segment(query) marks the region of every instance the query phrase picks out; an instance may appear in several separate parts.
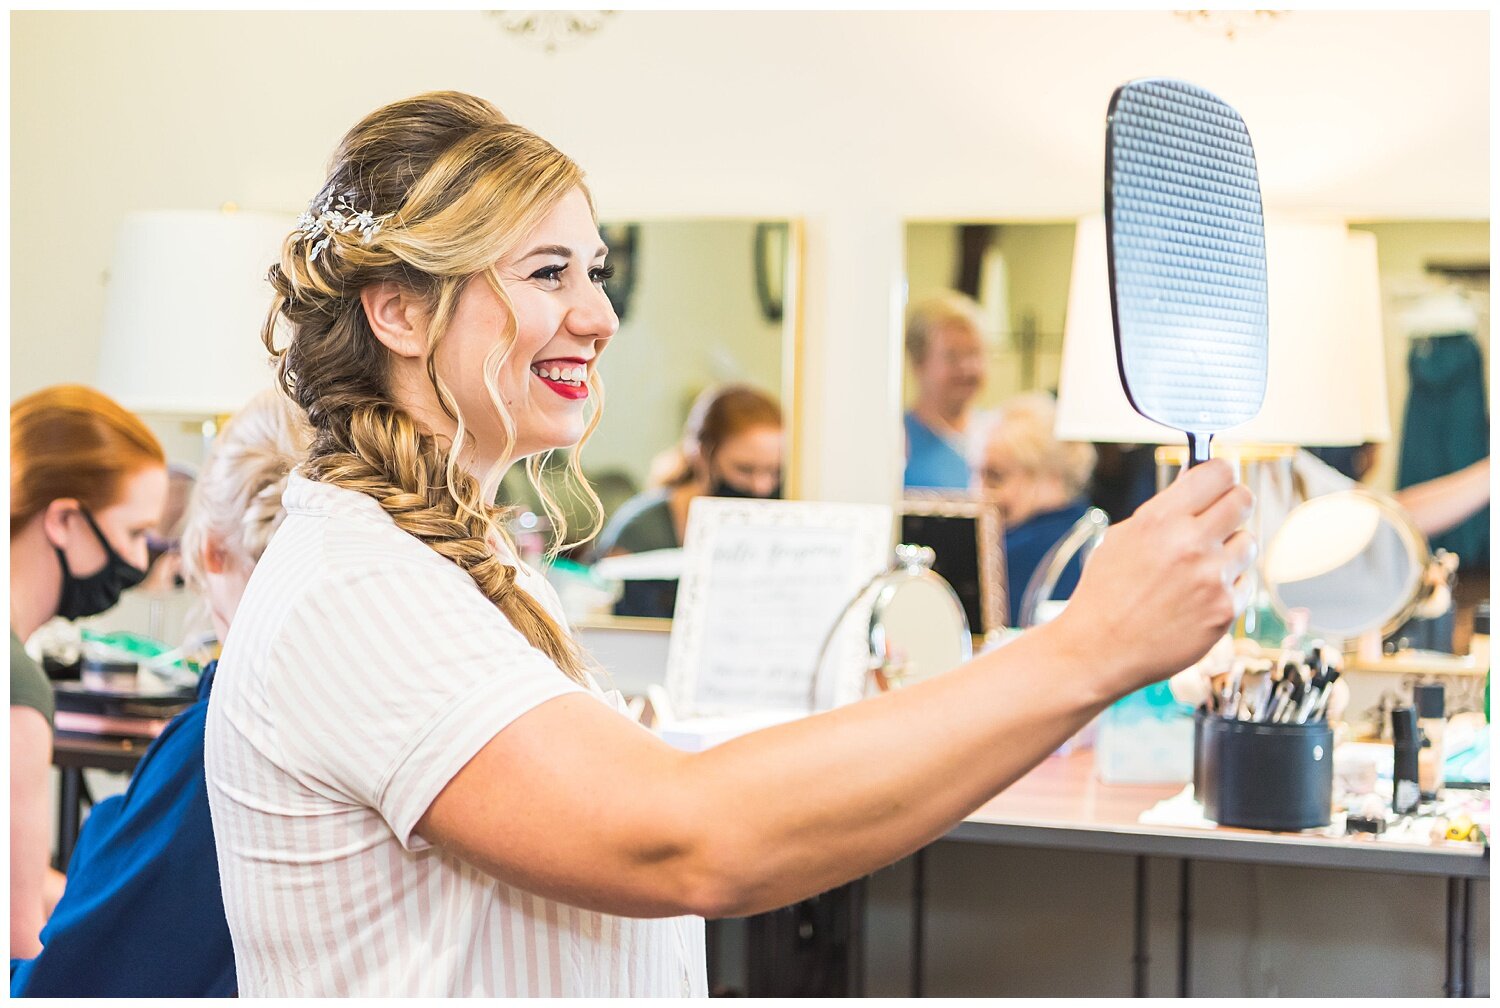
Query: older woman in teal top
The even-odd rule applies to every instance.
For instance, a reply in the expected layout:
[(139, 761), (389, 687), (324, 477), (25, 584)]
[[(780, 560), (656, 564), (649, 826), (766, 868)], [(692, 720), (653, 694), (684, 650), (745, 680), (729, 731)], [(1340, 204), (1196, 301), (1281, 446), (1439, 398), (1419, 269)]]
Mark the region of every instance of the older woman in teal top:
[(963, 294), (949, 293), (918, 302), (908, 311), (905, 344), (915, 383), (915, 402), (904, 418), (907, 458), (904, 483), (907, 487), (968, 490), (971, 483), (968, 445), (975, 430), (982, 429), (982, 422), (971, 413), (971, 406), (985, 379), (985, 361), (979, 305)]

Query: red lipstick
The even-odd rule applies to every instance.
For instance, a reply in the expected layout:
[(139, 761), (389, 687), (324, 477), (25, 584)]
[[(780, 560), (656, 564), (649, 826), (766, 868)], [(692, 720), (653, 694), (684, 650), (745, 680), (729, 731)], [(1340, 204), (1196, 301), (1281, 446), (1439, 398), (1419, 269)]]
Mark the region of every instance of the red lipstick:
[[(586, 399), (589, 394), (586, 369), (587, 361), (580, 358), (557, 358), (544, 361), (533, 362), (532, 375), (561, 397), (572, 401)], [(582, 379), (576, 383), (562, 380), (556, 380), (538, 373), (535, 369), (548, 370), (555, 366), (565, 371), (576, 371), (582, 368), (585, 372)]]

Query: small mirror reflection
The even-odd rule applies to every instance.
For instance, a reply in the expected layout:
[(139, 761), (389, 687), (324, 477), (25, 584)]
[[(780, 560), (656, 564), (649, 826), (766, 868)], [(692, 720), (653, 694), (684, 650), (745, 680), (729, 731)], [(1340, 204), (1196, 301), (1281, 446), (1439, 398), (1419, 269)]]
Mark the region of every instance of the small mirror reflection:
[(1384, 629), (1405, 612), (1420, 591), (1425, 549), (1417, 534), (1395, 509), (1370, 494), (1354, 491), (1332, 494), (1310, 500), (1293, 510), (1269, 545), (1263, 569), (1267, 585), (1284, 610), (1306, 608), (1310, 628), (1321, 635), (1347, 641), (1373, 629)]

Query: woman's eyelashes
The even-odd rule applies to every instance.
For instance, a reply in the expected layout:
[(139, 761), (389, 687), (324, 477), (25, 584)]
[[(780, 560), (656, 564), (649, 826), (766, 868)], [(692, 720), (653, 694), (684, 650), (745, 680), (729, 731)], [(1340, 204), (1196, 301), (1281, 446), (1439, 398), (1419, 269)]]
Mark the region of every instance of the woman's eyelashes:
[[(567, 264), (554, 264), (539, 268), (529, 278), (545, 285), (560, 285), (568, 266)], [(602, 265), (589, 271), (590, 281), (601, 286), (615, 274), (615, 268), (611, 265)]]

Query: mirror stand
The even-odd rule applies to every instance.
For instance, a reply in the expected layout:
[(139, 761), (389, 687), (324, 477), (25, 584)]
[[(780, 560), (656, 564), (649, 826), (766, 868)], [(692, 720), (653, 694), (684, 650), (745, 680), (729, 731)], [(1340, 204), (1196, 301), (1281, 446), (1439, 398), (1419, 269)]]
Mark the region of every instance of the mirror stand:
[(931, 569), (937, 554), (929, 547), (901, 543), (895, 548), (892, 566), (872, 579), (850, 600), (834, 623), (818, 655), (810, 701), (811, 709), (819, 709), (829, 690), (828, 676), (844, 676), (849, 670), (829, 667), (836, 641), (851, 619), (861, 619), (868, 610), (868, 620), (863, 635), (868, 661), (861, 678), (866, 692), (872, 680), (879, 692), (899, 688), (948, 670), (972, 658), (972, 637), (961, 600), (948, 582)]

